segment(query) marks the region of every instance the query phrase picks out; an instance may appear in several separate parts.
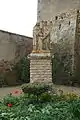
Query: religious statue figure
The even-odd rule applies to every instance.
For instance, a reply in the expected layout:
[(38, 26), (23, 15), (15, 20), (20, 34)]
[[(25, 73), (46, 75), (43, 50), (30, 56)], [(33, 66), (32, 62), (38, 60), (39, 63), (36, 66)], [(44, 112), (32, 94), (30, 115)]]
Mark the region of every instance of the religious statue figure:
[(43, 21), (41, 22), (36, 24), (35, 28), (34, 26), (33, 35), (33, 51), (49, 51), (50, 49), (50, 33), (47, 23), (47, 21)]

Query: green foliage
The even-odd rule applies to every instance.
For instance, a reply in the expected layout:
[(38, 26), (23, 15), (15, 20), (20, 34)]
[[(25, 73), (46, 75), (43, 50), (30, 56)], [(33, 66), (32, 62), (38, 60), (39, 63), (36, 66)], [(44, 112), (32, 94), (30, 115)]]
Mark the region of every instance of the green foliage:
[[(15, 103), (12, 107), (7, 107), (1, 100), (0, 105), (0, 120), (80, 120), (80, 98), (70, 101), (60, 100), (57, 98), (60, 98), (60, 96), (56, 95), (55, 98), (57, 99), (59, 100), (57, 100), (54, 102), (50, 101), (46, 103), (44, 102), (45, 103), (31, 104), (27, 104), (26, 106), (25, 101), (26, 100), (27, 102), (27, 96), (19, 97), (17, 102), (17, 106)], [(46, 96), (49, 94), (46, 94), (42, 96)], [(8, 98), (9, 100), (11, 96), (8, 96)]]
[(52, 96), (48, 93), (43, 93), (40, 98), (40, 100), (44, 102), (48, 102), (51, 101), (52, 97), (51, 99)]
[(72, 79), (72, 73), (73, 75), (71, 67), (71, 56), (69, 55), (66, 54), (68, 53), (63, 54), (59, 56), (58, 52), (57, 54), (56, 52), (54, 55), (54, 58), (52, 58), (52, 71), (53, 79), (53, 83), (60, 84), (69, 85), (70, 83), (69, 84), (71, 77)]
[(33, 83), (29, 83), (27, 84), (23, 84), (22, 87), (23, 92), (26, 93), (30, 94), (39, 95), (47, 91), (48, 91), (50, 86), (47, 84)]
[(25, 56), (22, 60), (18, 61), (20, 62), (16, 64), (15, 69), (17, 70), (18, 78), (24, 83), (29, 83), (30, 79), (30, 63), (29, 59)]
[(52, 102), (53, 102), (65, 101), (63, 100), (67, 101), (66, 100), (64, 95), (58, 95), (56, 94), (52, 96)]
[(75, 100), (79, 98), (76, 94), (72, 93), (69, 93), (64, 96), (65, 98), (65, 100), (71, 101)]
[(46, 84), (42, 83), (44, 84), (36, 83), (29, 83), (27, 84), (23, 84), (22, 87), (23, 92), (29, 94), (30, 95), (34, 94), (33, 95), (37, 97), (37, 101), (38, 100), (38, 96), (39, 96), (43, 93), (47, 92), (50, 88), (50, 85)]
[(10, 103), (13, 105), (17, 104), (19, 100), (18, 97), (12, 96), (13, 95), (8, 95), (4, 97), (3, 100), (3, 104), (8, 105)]
[(22, 60), (22, 68), (21, 79), (23, 82), (27, 82), (28, 84), (29, 80), (29, 59), (28, 61), (27, 57), (24, 57)]

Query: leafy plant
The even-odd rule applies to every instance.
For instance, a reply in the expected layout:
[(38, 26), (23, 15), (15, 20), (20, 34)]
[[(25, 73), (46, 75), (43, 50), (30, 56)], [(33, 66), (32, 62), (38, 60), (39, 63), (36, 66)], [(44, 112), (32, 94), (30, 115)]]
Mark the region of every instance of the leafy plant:
[(65, 95), (65, 99), (68, 100), (72, 101), (73, 100), (78, 99), (78, 96), (76, 94), (72, 93), (69, 93)]
[(4, 97), (3, 100), (3, 104), (8, 106), (8, 104), (12, 104), (13, 105), (17, 104), (19, 100), (18, 97), (10, 95), (8, 95)]
[[(7, 107), (1, 99), (0, 104), (0, 120), (80, 120), (80, 98), (76, 99), (78, 98), (74, 97), (76, 98), (70, 101), (66, 101), (65, 99), (61, 100), (61, 96), (55, 95), (50, 97), (56, 102), (50, 101), (49, 100), (46, 104), (45, 102), (36, 104), (27, 104), (26, 106), (25, 101), (27, 101), (27, 96), (21, 96), (17, 98), (19, 100), (17, 100), (14, 98), (12, 98), (16, 100), (9, 100), (13, 96), (9, 96), (8, 94), (7, 98), (8, 102), (14, 101), (15, 101), (15, 103), (13, 102), (13, 107)], [(44, 93), (40, 95), (44, 98), (48, 98), (49, 94), (48, 93)], [(44, 96), (48, 96), (46, 97), (44, 97)], [(71, 95), (74, 96), (76, 95)], [(45, 100), (47, 99), (44, 99)]]
[(24, 58), (19, 61), (20, 62), (16, 64), (15, 68), (17, 71), (18, 77), (22, 82), (23, 83), (29, 83), (30, 79), (30, 69), (29, 65), (30, 67), (30, 62), (28, 58), (27, 57), (26, 55)]
[(27, 57), (24, 57), (22, 60), (22, 66), (21, 79), (23, 82), (27, 82), (28, 84), (29, 80), (29, 61)]
[(44, 84), (36, 83), (30, 83), (26, 84), (23, 84), (22, 87), (23, 92), (29, 94), (29, 95), (33, 95), (37, 97), (37, 101), (40, 99), (38, 98), (41, 94), (46, 92), (50, 89), (50, 85), (46, 84), (42, 83)]
[(40, 100), (44, 102), (48, 102), (51, 101), (51, 97), (52, 97), (49, 93), (45, 92), (47, 93), (43, 93), (40, 98)]

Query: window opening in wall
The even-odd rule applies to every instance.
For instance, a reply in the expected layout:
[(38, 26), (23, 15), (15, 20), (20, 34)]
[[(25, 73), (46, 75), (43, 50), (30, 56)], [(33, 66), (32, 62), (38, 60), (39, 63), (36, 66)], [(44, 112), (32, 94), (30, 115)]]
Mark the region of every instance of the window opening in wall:
[(79, 10), (77, 10), (77, 13), (79, 13)]
[(37, 12), (40, 13), (40, 11)]
[(61, 18), (62, 19), (63, 19), (62, 15)]
[(59, 26), (59, 31), (61, 28), (61, 23)]
[(69, 20), (69, 24), (70, 26), (70, 22)]
[(40, 3), (40, 0), (38, 0), (38, 3)]
[(59, 19), (58, 18), (58, 16), (55, 16), (55, 20)]

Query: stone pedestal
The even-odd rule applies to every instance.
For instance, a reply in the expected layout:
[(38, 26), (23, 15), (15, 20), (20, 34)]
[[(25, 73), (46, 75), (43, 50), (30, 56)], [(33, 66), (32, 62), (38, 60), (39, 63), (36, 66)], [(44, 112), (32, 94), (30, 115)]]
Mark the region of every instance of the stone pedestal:
[(51, 57), (50, 53), (31, 53), (30, 58), (30, 81), (31, 83), (36, 82), (43, 83), (41, 82), (50, 83), (52, 82), (52, 70)]

